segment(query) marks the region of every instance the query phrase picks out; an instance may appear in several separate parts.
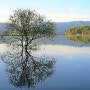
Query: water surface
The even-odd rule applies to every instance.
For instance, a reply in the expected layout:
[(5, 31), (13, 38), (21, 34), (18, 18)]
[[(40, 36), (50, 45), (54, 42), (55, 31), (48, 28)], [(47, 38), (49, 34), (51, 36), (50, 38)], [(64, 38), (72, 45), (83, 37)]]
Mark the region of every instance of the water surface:
[(58, 36), (54, 38), (52, 39), (54, 40), (49, 40), (45, 39), (41, 40), (42, 39), (38, 40), (37, 44), (39, 44), (38, 50), (36, 51), (32, 50), (30, 55), (27, 54), (29, 53), (23, 53), (23, 59), (22, 56), (22, 50), (19, 46), (18, 48), (14, 47), (14, 45), (9, 45), (9, 43), (5, 43), (5, 38), (0, 44), (0, 85), (0, 90), (89, 90), (90, 88), (90, 45), (89, 41), (84, 43), (80, 43), (82, 42), (81, 40), (79, 44), (76, 40), (75, 38), (74, 41), (69, 39), (64, 36)]

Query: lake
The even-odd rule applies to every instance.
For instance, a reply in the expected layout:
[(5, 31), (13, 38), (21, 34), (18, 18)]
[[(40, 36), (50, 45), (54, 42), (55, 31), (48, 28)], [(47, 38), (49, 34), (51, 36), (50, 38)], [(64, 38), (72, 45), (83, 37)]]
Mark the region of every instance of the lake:
[(62, 36), (57, 36), (51, 39), (45, 39), (47, 38), (40, 39), (36, 41), (37, 46), (37, 50), (34, 49), (30, 50), (23, 50), (21, 46), (20, 45), (16, 45), (16, 42), (11, 44), (9, 44), (9, 40), (4, 40), (8, 38), (6, 37), (0, 37), (0, 79), (0, 90), (90, 90), (90, 38), (85, 36), (86, 37), (82, 37), (78, 36), (79, 37), (72, 36), (68, 36), (60, 35)]

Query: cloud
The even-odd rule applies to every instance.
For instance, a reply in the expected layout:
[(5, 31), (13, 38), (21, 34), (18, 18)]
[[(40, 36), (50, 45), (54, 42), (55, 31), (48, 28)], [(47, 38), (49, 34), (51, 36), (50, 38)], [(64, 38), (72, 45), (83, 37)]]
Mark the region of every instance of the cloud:
[(7, 44), (0, 44), (0, 54), (4, 53), (10, 50), (10, 48), (8, 48)]
[(73, 8), (69, 8), (68, 11), (68, 13), (71, 13), (75, 14), (76, 12), (77, 11)]
[[(38, 10), (38, 14), (39, 12), (40, 14), (45, 16), (50, 20), (54, 22), (62, 22), (75, 21), (90, 21), (90, 13), (88, 14), (80, 14), (76, 12), (74, 8), (69, 8), (66, 13), (57, 13), (53, 12), (55, 13), (46, 12), (42, 12), (42, 10)], [(0, 22), (8, 22), (9, 16), (10, 15), (12, 11), (1, 11), (0, 9)]]
[[(74, 8), (71, 8), (67, 9), (68, 10), (64, 13), (59, 12), (57, 13), (48, 13), (50, 12), (46, 13), (45, 14), (48, 19), (50, 19), (55, 22), (62, 22), (75, 21), (90, 21), (90, 13), (88, 14), (83, 14), (77, 13), (77, 12)], [(42, 11), (42, 13), (43, 13), (43, 12)]]
[(8, 22), (8, 20), (7, 16), (4, 15), (0, 15), (0, 22)]
[(7, 11), (5, 12), (0, 10), (0, 22), (8, 22), (9, 15)]
[[(63, 45), (41, 45), (41, 50), (38, 51), (37, 52), (35, 52), (35, 54), (60, 54), (60, 55), (74, 55), (74, 54), (90, 54), (90, 47), (73, 47), (73, 46), (63, 46)], [(45, 51), (45, 52), (44, 52)], [(34, 52), (33, 53), (34, 53)]]
[(55, 22), (62, 22), (75, 21), (90, 21), (90, 14), (80, 14), (75, 11), (75, 9), (71, 8), (70, 7), (66, 13), (45, 13), (45, 16), (49, 19)]

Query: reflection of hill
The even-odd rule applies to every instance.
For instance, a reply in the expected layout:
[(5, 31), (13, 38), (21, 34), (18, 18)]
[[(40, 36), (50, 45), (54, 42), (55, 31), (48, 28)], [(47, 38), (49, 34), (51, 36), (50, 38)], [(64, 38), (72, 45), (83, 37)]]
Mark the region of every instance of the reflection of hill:
[(69, 40), (82, 44), (89, 43), (90, 41), (90, 36), (83, 36), (81, 35), (79, 36), (75, 35), (77, 36), (69, 35), (71, 36), (67, 35), (66, 38)]
[[(90, 38), (88, 37), (89, 38), (85, 37), (83, 39), (85, 40), (83, 41), (88, 43), (79, 43), (72, 42), (72, 40), (67, 39), (65, 35), (61, 35), (57, 36), (51, 39), (52, 40), (44, 38), (42, 39), (37, 40), (37, 44), (44, 44), (51, 45), (49, 44), (54, 45), (65, 45), (79, 47), (86, 46), (90, 46), (89, 40)], [(86, 40), (88, 41), (85, 41)]]
[(82, 25), (89, 26), (90, 26), (90, 21), (74, 21), (70, 22), (61, 22), (55, 23), (55, 29), (57, 34), (65, 34), (66, 30), (73, 27), (80, 26), (84, 26)]

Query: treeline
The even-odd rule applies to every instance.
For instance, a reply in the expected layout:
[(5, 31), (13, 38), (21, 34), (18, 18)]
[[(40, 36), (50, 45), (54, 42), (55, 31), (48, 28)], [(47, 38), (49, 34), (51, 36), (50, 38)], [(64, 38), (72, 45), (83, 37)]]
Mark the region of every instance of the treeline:
[(90, 35), (90, 26), (79, 26), (71, 28), (66, 31), (66, 35)]

